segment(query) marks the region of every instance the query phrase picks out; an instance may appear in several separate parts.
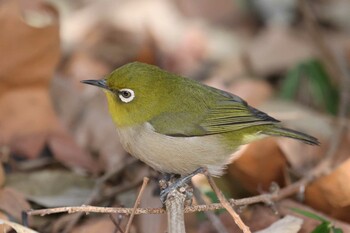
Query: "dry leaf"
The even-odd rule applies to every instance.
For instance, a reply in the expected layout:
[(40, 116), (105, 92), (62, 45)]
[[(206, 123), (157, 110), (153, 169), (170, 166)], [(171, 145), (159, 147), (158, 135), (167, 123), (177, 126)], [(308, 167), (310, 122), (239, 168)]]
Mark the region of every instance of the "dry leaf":
[(26, 198), (39, 204), (46, 207), (53, 207), (75, 205), (83, 205), (91, 194), (94, 185), (94, 181), (87, 178), (68, 171), (52, 170), (42, 170), (37, 172), (27, 173), (16, 173), (8, 175), (7, 183), (7, 187), (11, 187), (26, 196)]
[(15, 230), (18, 233), (40, 233), (38, 232), (23, 226), (17, 223), (5, 220), (6, 219), (0, 219), (0, 225), (3, 225), (8, 226)]
[[(59, 30), (57, 12), (51, 7), (41, 2), (32, 3), (16, 1), (6, 0), (0, 6), (0, 26), (4, 34), (0, 38), (0, 76), (0, 137), (0, 143), (10, 145), (12, 152), (27, 158), (34, 158), (40, 155), (46, 143), (48, 143), (55, 157), (64, 164), (73, 168), (81, 167), (90, 171), (96, 171), (94, 163), (89, 156), (80, 149), (75, 144), (57, 118), (51, 102), (51, 98), (49, 94), (49, 85), (60, 56)], [(52, 14), (51, 24), (40, 28), (31, 26), (24, 22), (21, 12), (32, 25), (45, 18), (40, 17), (41, 13)], [(66, 145), (61, 145), (62, 139)]]
[[(0, 232), (3, 233), (7, 233), (9, 229), (9, 227), (5, 225), (1, 224), (0, 227)], [(9, 220), (8, 216), (4, 213), (1, 211), (0, 212), (0, 219), (7, 220)]]
[(234, 20), (238, 18), (237, 15), (240, 14), (240, 7), (237, 5), (238, 3), (227, 0), (219, 0), (214, 2), (209, 0), (202, 0), (198, 1), (192, 0), (193, 1), (183, 0), (178, 0), (174, 2), (176, 2), (180, 8), (181, 11), (187, 16), (199, 18), (203, 18), (207, 21), (214, 23), (218, 23), (222, 25), (227, 24), (231, 25)]
[(315, 56), (315, 52), (312, 45), (300, 36), (303, 34), (299, 31), (295, 31), (289, 28), (283, 27), (270, 26), (254, 39), (254, 40), (249, 46), (247, 52), (251, 67), (258, 75), (265, 75), (274, 74), (278, 72), (284, 71), (291, 67), (302, 60)]
[(23, 195), (19, 192), (11, 188), (7, 187), (0, 190), (0, 209), (5, 213), (12, 218), (13, 218), (18, 221), (21, 221), (22, 217), (22, 211), (24, 211), (30, 209), (31, 207)]
[(228, 89), (228, 91), (234, 93), (234, 94), (239, 96), (249, 103), (249, 105), (254, 106), (259, 106), (267, 100), (272, 97), (273, 93), (272, 87), (264, 80), (251, 79), (245, 78), (247, 79), (240, 79), (235, 81)]
[(87, 221), (80, 225), (72, 229), (71, 233), (87, 233), (106, 232), (114, 232), (116, 228), (115, 226), (109, 217), (105, 216), (107, 217), (103, 217), (96, 219), (94, 219), (90, 218), (89, 221)]
[[(79, 89), (76, 87), (70, 79), (56, 78), (53, 88), (53, 94), (58, 111), (61, 118), (69, 128), (71, 128), (78, 143), (87, 150), (96, 152), (99, 154), (98, 161), (85, 163), (92, 165), (95, 171), (100, 169), (104, 171), (109, 171), (124, 167), (127, 156), (119, 141), (117, 132), (108, 111), (106, 99), (103, 92), (93, 87), (85, 86)], [(69, 156), (65, 156), (68, 163), (69, 161)], [(64, 95), (60, 94), (63, 92), (65, 93)], [(80, 159), (84, 158), (82, 155)]]
[[(52, 108), (48, 91), (49, 82), (59, 58), (59, 29), (57, 23), (43, 28), (34, 28), (26, 24), (21, 18), (21, 9), (18, 1), (10, 0), (2, 1), (0, 8), (0, 26), (3, 32), (0, 38), (0, 50), (2, 51), (0, 55), (0, 125), (1, 129), (0, 133), (1, 143), (10, 143), (17, 142), (22, 137), (30, 137), (34, 134), (46, 134), (57, 129), (57, 120), (54, 112)], [(29, 149), (29, 153), (31, 157), (33, 153), (38, 152), (36, 144), (34, 149)]]
[(350, 175), (350, 159), (342, 164), (336, 169), (332, 173), (317, 180), (307, 187), (306, 192), (306, 196), (305, 198), (307, 203), (314, 208), (318, 209), (336, 218), (341, 219), (346, 221), (350, 221), (350, 189), (349, 185)]
[(63, 132), (50, 135), (48, 139), (48, 146), (53, 154), (55, 158), (63, 164), (75, 170), (79, 170), (83, 169), (95, 174), (99, 171), (99, 167), (96, 163), (87, 152), (80, 148), (75, 142), (73, 137), (68, 133), (63, 131)]
[(281, 185), (285, 184), (284, 183), (283, 176), (283, 170), (287, 165), (287, 161), (274, 138), (267, 138), (252, 143), (243, 147), (240, 151), (236, 152), (240, 154), (240, 157), (231, 164), (229, 165), (228, 172), (229, 175), (240, 181), (241, 185), (246, 189), (252, 193), (257, 193), (258, 189), (261, 188), (267, 191), (272, 182), (276, 182)]
[(299, 218), (292, 216), (288, 215), (283, 218), (273, 223), (272, 225), (265, 229), (258, 231), (254, 232), (257, 233), (298, 233), (301, 228), (301, 226), (303, 222), (303, 220)]
[[(310, 233), (314, 228), (320, 224), (320, 221), (313, 219), (297, 213), (292, 210), (292, 208), (296, 208), (299, 209), (313, 213), (330, 221), (333, 225), (342, 229), (344, 233), (350, 232), (350, 224), (349, 224), (328, 216), (311, 208), (310, 207), (303, 204), (295, 201), (291, 199), (286, 199), (279, 201), (277, 205), (276, 206), (279, 213), (285, 215), (293, 215), (298, 217), (304, 220), (304, 223), (300, 232), (301, 233)], [(349, 208), (346, 213), (350, 212)]]

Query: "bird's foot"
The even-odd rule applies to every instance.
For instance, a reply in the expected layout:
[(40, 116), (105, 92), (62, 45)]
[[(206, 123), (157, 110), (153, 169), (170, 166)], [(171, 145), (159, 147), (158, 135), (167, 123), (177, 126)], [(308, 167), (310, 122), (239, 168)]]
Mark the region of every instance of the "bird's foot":
[(180, 178), (178, 179), (173, 179), (176, 177), (172, 176), (168, 181), (161, 180), (160, 183), (161, 190), (160, 195), (161, 202), (164, 204), (167, 198), (168, 194), (176, 189), (181, 189), (180, 192), (185, 193), (187, 197), (186, 199), (188, 199), (192, 200), (193, 192), (192, 188), (187, 184), (191, 181), (192, 177), (198, 174), (202, 174), (206, 172), (206, 168), (201, 167), (196, 170), (188, 175)]

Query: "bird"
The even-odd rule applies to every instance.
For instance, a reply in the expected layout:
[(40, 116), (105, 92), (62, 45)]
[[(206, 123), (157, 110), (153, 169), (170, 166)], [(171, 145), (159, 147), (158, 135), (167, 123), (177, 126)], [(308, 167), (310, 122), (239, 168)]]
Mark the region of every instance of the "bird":
[(221, 176), (229, 163), (238, 158), (236, 151), (243, 145), (270, 136), (280, 136), (295, 139), (310, 145), (318, 145), (319, 141), (314, 137), (295, 130), (283, 127), (280, 121), (251, 106), (241, 98), (233, 94), (163, 70), (156, 66), (138, 62), (132, 62), (118, 68), (100, 80), (85, 80), (81, 82), (102, 88), (107, 98), (109, 112), (118, 132), (121, 144), (126, 151), (159, 172), (184, 176), (191, 174), (201, 168), (206, 168), (212, 176)]

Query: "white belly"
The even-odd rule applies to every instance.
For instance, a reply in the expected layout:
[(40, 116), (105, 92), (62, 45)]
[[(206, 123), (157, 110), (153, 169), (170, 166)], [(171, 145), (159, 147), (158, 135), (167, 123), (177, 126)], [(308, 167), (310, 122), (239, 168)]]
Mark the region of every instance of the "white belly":
[(155, 132), (151, 124), (147, 123), (140, 126), (134, 127), (117, 128), (122, 145), (129, 153), (136, 157), (155, 169), (162, 172), (173, 173), (184, 175), (188, 174), (200, 167), (207, 167), (212, 175), (217, 176), (222, 175), (225, 165), (231, 162), (234, 157), (230, 155), (233, 153), (232, 149), (225, 148), (225, 146), (220, 143), (219, 139), (220, 135), (214, 135), (195, 137), (173, 137), (160, 134)]

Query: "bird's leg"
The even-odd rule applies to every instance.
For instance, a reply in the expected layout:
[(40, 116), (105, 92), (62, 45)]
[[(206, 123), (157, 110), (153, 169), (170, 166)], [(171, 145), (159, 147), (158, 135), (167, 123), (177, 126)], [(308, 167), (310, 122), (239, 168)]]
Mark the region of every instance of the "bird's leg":
[(191, 180), (192, 177), (198, 174), (201, 174), (205, 172), (206, 170), (206, 169), (201, 167), (201, 168), (196, 169), (195, 171), (186, 176), (180, 178), (172, 182), (172, 180), (169, 180), (169, 185), (162, 185), (160, 182), (161, 187), (160, 198), (162, 203), (165, 203), (168, 193), (169, 193), (174, 190), (184, 186), (188, 184)]

